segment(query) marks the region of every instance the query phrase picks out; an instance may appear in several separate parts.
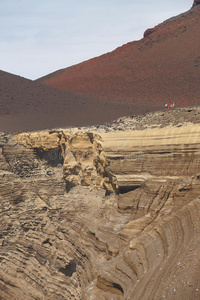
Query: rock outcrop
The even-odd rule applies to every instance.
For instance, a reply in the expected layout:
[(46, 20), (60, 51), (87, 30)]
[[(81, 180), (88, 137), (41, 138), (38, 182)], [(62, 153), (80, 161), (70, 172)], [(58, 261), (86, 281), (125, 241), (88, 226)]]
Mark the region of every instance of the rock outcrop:
[[(1, 203), (0, 242), (0, 297), (7, 300), (14, 299), (111, 299), (115, 300), (128, 299), (138, 300), (143, 299), (199, 299), (200, 209), (200, 175), (199, 171), (200, 153), (200, 125), (190, 124), (183, 126), (138, 130), (101, 132), (91, 133), (87, 132), (51, 131), (22, 134), (15, 136), (0, 134), (0, 199)], [(105, 196), (105, 189), (114, 193)]]
[(144, 33), (144, 38), (148, 36), (154, 32), (156, 30), (153, 28), (148, 28)]
[(199, 5), (200, 3), (200, 1), (197, 1), (195, 0), (193, 4), (193, 7)]
[(54, 164), (59, 162), (63, 157), (63, 176), (67, 184), (68, 188), (79, 185), (94, 188), (104, 188), (109, 193), (117, 190), (117, 182), (113, 175), (107, 171), (108, 164), (105, 158), (101, 144), (99, 142), (101, 137), (91, 133), (83, 133), (79, 132), (74, 134), (66, 131), (46, 131), (42, 132), (17, 134), (14, 139), (20, 144), (30, 148), (36, 149), (40, 152), (42, 156), (46, 155)]

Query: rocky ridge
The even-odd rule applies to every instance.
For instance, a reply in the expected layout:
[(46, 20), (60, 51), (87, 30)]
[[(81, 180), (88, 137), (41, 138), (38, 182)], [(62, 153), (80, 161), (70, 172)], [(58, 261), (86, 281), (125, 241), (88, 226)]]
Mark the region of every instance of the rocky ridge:
[[(0, 295), (2, 299), (117, 299), (199, 299), (199, 261), (200, 203), (199, 196), (200, 126), (197, 118), (196, 124), (191, 122), (196, 109), (185, 108), (182, 113), (189, 116), (186, 123), (181, 123), (181, 113), (177, 118), (175, 111), (165, 112), (166, 122), (169, 122), (168, 113), (172, 115), (170, 124), (155, 125), (162, 113), (155, 113), (154, 124), (148, 124), (151, 114), (141, 117), (134, 123), (132, 117), (120, 120), (109, 127), (84, 129), (55, 130), (20, 134), (16, 136), (1, 134), (0, 147), (0, 184), (1, 214), (0, 259)], [(139, 130), (122, 130), (123, 125), (131, 124), (135, 124)], [(79, 170), (75, 175), (70, 171), (74, 168)], [(113, 188), (116, 178), (118, 188)], [(196, 113), (198, 117), (198, 107)]]

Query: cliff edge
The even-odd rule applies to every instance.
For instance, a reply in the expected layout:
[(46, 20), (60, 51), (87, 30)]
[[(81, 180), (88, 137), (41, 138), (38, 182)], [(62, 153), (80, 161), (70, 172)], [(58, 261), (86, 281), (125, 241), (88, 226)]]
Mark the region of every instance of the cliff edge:
[[(90, 128), (79, 130), (56, 130), (19, 134), (15, 136), (4, 134), (0, 134), (0, 197), (1, 201), (0, 270), (0, 295), (2, 299), (52, 299), (56, 297), (62, 299), (173, 299), (198, 299), (199, 287), (199, 264), (200, 202), (199, 198), (200, 184), (199, 162), (200, 158), (200, 125), (190, 123), (182, 124), (176, 124), (153, 128), (143, 127), (139, 130), (116, 130), (115, 125), (98, 129)], [(123, 119), (124, 125), (129, 120)]]

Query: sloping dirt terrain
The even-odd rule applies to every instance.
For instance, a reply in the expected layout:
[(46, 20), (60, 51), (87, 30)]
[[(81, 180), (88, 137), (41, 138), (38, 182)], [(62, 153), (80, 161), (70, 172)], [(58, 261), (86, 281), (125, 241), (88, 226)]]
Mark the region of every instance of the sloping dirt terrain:
[(58, 90), (24, 78), (1, 71), (0, 72), (0, 131), (13, 132), (32, 130), (40, 130), (50, 128), (72, 126), (79, 126), (97, 124), (101, 124), (105, 122), (110, 121), (121, 116), (134, 113), (135, 105), (119, 104), (114, 105), (101, 100), (84, 97)]
[(199, 53), (200, 43), (199, 37), (200, 33), (200, 6), (198, 5), (187, 12), (166, 21), (152, 29), (146, 30), (144, 38), (139, 41), (129, 43), (118, 48), (112, 52), (60, 71), (51, 74), (34, 82), (5, 72), (0, 71), (0, 131), (17, 132), (27, 130), (38, 130), (52, 128), (63, 128), (69, 126), (84, 126), (104, 123), (125, 116), (143, 114), (150, 111), (163, 110), (165, 104), (175, 103), (175, 107), (190, 105), (198, 105), (200, 97), (200, 78), (199, 74), (200, 66), (200, 57)]
[(135, 114), (162, 109), (166, 103), (171, 104), (175, 102), (176, 106), (181, 106), (199, 104), (200, 94), (200, 57), (199, 53), (200, 45), (200, 6), (198, 5), (187, 12), (166, 21), (152, 29), (146, 30), (144, 38), (139, 41), (131, 42), (118, 48), (112, 52), (65, 69), (63, 69), (39, 79), (38, 81), (52, 87), (82, 95), (98, 99), (103, 99), (108, 102), (134, 103), (136, 106)]

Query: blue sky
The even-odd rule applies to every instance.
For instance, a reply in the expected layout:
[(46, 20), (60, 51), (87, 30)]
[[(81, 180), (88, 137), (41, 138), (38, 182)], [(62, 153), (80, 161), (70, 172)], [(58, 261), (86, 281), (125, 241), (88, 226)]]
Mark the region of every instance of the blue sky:
[(35, 79), (62, 68), (64, 68), (111, 51), (125, 43), (141, 39), (144, 31), (148, 28), (153, 27), (165, 20), (171, 17), (188, 10), (193, 4), (193, 0), (169, 0), (165, 1), (153, 0), (133, 1), (127, 0), (29, 0), (0, 0), (0, 69), (5, 71), (31, 79)]

